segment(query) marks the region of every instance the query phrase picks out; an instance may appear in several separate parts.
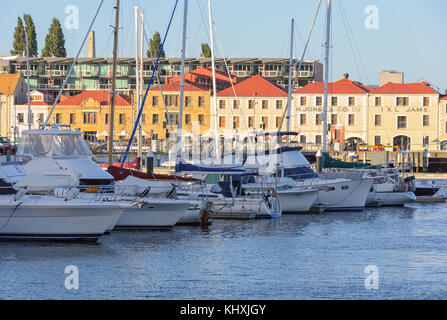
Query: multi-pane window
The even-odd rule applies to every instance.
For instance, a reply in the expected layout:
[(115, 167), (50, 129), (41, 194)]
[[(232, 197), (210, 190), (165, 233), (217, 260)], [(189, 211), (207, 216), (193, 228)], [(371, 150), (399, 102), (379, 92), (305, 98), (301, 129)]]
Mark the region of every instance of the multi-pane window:
[(321, 106), (322, 104), (322, 97), (321, 96), (317, 96), (316, 99), (316, 106)]
[(322, 114), (316, 114), (315, 117), (315, 123), (316, 125), (320, 125), (322, 124), (321, 115)]
[(233, 100), (233, 109), (239, 109), (240, 103), (240, 101), (238, 100)]
[(348, 105), (350, 106), (354, 106), (355, 104), (355, 97), (349, 97), (348, 100)]
[(398, 129), (402, 129), (407, 128), (407, 117), (405, 116), (398, 116), (397, 119), (397, 127)]
[(423, 115), (423, 125), (424, 127), (428, 127), (429, 125), (429, 115)]
[(110, 114), (108, 113), (106, 113), (105, 116), (105, 124), (108, 124), (109, 122), (109, 118)]
[(381, 120), (381, 115), (375, 115), (374, 122), (375, 126), (381, 126), (382, 122), (381, 124), (382, 121)]
[(185, 124), (189, 125), (190, 123), (191, 125), (191, 115), (189, 114), (185, 114)]
[(268, 117), (264, 116), (262, 118), (262, 125), (263, 129), (269, 128), (268, 127)]
[(254, 118), (253, 116), (249, 116), (248, 119), (248, 126), (249, 128), (253, 128), (254, 126)]
[[(83, 123), (86, 124), (95, 124), (96, 122), (96, 112), (83, 112)], [(56, 114), (56, 123), (57, 122), (58, 118)]]
[(306, 136), (304, 135), (300, 135), (300, 143), (305, 144), (306, 144)]
[(225, 116), (220, 116), (219, 119), (219, 126), (220, 128), (224, 128), (225, 126)]
[[(56, 123), (61, 124), (62, 122), (62, 113), (56, 113)], [(96, 113), (94, 113), (95, 117), (95, 122), (91, 122), (93, 123), (96, 123)]]
[(153, 114), (152, 117), (152, 124), (158, 124), (159, 122), (159, 115), (157, 114)]
[(338, 104), (338, 98), (336, 97), (331, 97), (331, 105), (333, 106), (337, 106)]
[(423, 140), (422, 142), (423, 148), (428, 148), (429, 146), (429, 140), (430, 142), (429, 137), (430, 136), (423, 136)]
[(316, 135), (315, 138), (315, 144), (321, 144), (322, 142), (322, 136), (320, 135)]
[(186, 96), (185, 99), (185, 105), (186, 107), (190, 107), (192, 104), (192, 97), (188, 96)]
[(282, 105), (283, 101), (281, 100), (276, 100), (276, 109), (282, 109)]
[(165, 102), (166, 106), (178, 106), (179, 95), (165, 95), (164, 98), (165, 98)]
[(306, 125), (306, 114), (300, 114), (300, 125)]
[(233, 129), (235, 129), (239, 128), (239, 116), (234, 116), (233, 119)]
[(152, 106), (157, 107), (158, 105), (158, 96), (153, 96), (152, 99)]
[(178, 113), (170, 113), (169, 115), (168, 113), (168, 118), (170, 122), (170, 124), (174, 125), (178, 125)]
[(380, 97), (375, 97), (375, 106), (382, 106), (382, 98)]
[(306, 104), (306, 97), (300, 97), (300, 104), (301, 106), (305, 106)]
[(331, 117), (331, 124), (333, 125), (337, 125), (337, 114), (332, 114)]
[(423, 97), (423, 106), (429, 106), (429, 101), (430, 101), (429, 97)]
[(120, 115), (119, 113), (119, 124), (125, 124), (125, 114), (121, 113)]
[(198, 99), (198, 106), (200, 107), (204, 107), (205, 103), (205, 100), (203, 96), (199, 96)]
[(18, 118), (18, 123), (24, 123), (24, 113), (18, 113), (17, 120)]
[(354, 125), (355, 123), (355, 115), (353, 114), (348, 114), (348, 125)]
[(409, 97), (396, 97), (396, 106), (408, 106), (409, 104)]
[(248, 103), (248, 108), (250, 109), (254, 109), (255, 101), (253, 100), (249, 100)]
[(381, 145), (381, 136), (374, 136), (374, 144), (377, 145)]
[(203, 125), (204, 123), (204, 116), (203, 114), (199, 114), (198, 117), (198, 119), (199, 125)]
[(75, 113), (70, 113), (70, 124), (75, 124), (76, 122), (76, 120)]
[(146, 114), (141, 114), (141, 124), (146, 124)]
[(276, 118), (276, 128), (279, 128), (281, 123), (282, 117), (278, 116)]
[(219, 103), (219, 109), (225, 109), (226, 105), (226, 101), (224, 100), (220, 100)]
[(268, 100), (262, 100), (262, 109), (268, 109)]

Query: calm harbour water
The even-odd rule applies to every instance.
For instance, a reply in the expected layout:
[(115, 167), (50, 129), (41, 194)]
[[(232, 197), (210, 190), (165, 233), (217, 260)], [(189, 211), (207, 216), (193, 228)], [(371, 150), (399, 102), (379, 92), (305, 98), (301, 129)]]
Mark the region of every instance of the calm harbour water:
[[(277, 220), (237, 221), (215, 221), (207, 231), (196, 227), (176, 227), (169, 231), (115, 232), (100, 239), (97, 244), (0, 242), (0, 298), (7, 299), (262, 299), (447, 299), (447, 203), (419, 204), (414, 203), (402, 208), (372, 208), (360, 213), (338, 213), (299, 215), (286, 215)], [(76, 265), (79, 269), (79, 290), (66, 290), (64, 284), (66, 275), (64, 271), (67, 265)], [(379, 290), (366, 290), (364, 268), (373, 264), (379, 268)]]

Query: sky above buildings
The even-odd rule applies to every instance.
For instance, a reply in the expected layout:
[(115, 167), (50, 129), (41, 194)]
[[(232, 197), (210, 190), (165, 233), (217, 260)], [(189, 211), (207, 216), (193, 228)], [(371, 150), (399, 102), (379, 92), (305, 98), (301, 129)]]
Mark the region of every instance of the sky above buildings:
[[(414, 82), (424, 79), (443, 90), (447, 89), (446, 65), (447, 39), (447, 20), (445, 16), (447, 0), (332, 0), (332, 49), (330, 71), (331, 82), (340, 79), (344, 73), (349, 73), (351, 79), (360, 81), (366, 84), (378, 84), (378, 73), (383, 70), (397, 70), (405, 73), (405, 82)], [(308, 35), (319, 0), (212, 0), (213, 12), (217, 30), (215, 55), (221, 57), (289, 57), (290, 21), (293, 17), (296, 21), (294, 56), (301, 57), (305, 41)], [(44, 40), (53, 16), (60, 20), (64, 29), (68, 56), (75, 56), (101, 0), (22, 0), (17, 1), (3, 1), (0, 13), (0, 26), (2, 33), (0, 40), (0, 55), (8, 55), (12, 47), (14, 29), (17, 23), (17, 17), (26, 13), (31, 14), (36, 25), (39, 53), (44, 45)], [(175, 0), (121, 0), (119, 57), (134, 57), (135, 51), (133, 7), (138, 4), (146, 13), (146, 32), (151, 36), (156, 31), (164, 34)], [(188, 20), (187, 57), (196, 57), (200, 55), (202, 42), (209, 42), (207, 0), (189, 0)], [(114, 22), (114, 0), (105, 0), (102, 8), (93, 28), (96, 33), (96, 56), (111, 56), (113, 47), (112, 26)], [(323, 62), (324, 54), (323, 46), (326, 14), (326, 0), (323, 0), (305, 59), (318, 59)], [(166, 57), (180, 57), (183, 4), (180, 0), (165, 46)], [(81, 56), (87, 56), (87, 47), (83, 48)], [(75, 11), (73, 5), (78, 9), (78, 22)]]

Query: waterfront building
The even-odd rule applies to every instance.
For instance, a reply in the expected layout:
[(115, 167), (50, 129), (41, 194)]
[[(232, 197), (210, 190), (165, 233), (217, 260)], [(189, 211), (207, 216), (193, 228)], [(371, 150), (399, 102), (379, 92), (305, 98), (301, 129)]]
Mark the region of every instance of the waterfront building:
[(14, 142), (17, 142), (18, 138), (18, 134), (17, 121), (15, 109), (17, 104), (21, 104), (26, 101), (27, 93), (27, 89), (26, 84), (23, 78), (20, 74), (0, 74), (0, 136), (6, 137), (10, 139)]
[[(31, 90), (30, 95), (31, 129), (38, 129), (40, 124), (44, 122), (47, 117), (53, 103), (52, 98), (46, 93), (42, 91), (36, 90)], [(17, 104), (15, 108), (15, 116), (17, 120), (17, 124), (18, 134), (20, 137), (22, 130), (28, 130), (29, 126), (28, 117), (28, 104), (26, 100), (23, 104)], [(62, 96), (61, 100), (66, 99), (66, 96)]]

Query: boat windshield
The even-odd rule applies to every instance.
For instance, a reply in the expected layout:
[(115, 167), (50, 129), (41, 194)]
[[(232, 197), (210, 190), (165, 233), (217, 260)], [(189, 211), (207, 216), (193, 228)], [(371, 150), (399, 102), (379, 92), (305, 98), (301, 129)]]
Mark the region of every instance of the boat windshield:
[(80, 134), (75, 133), (71, 134), (62, 133), (58, 132), (53, 134), (43, 133), (44, 134), (32, 133), (23, 133), (22, 136), (17, 153), (19, 155), (25, 156), (57, 158), (84, 157), (92, 156), (92, 154), (85, 141)]

